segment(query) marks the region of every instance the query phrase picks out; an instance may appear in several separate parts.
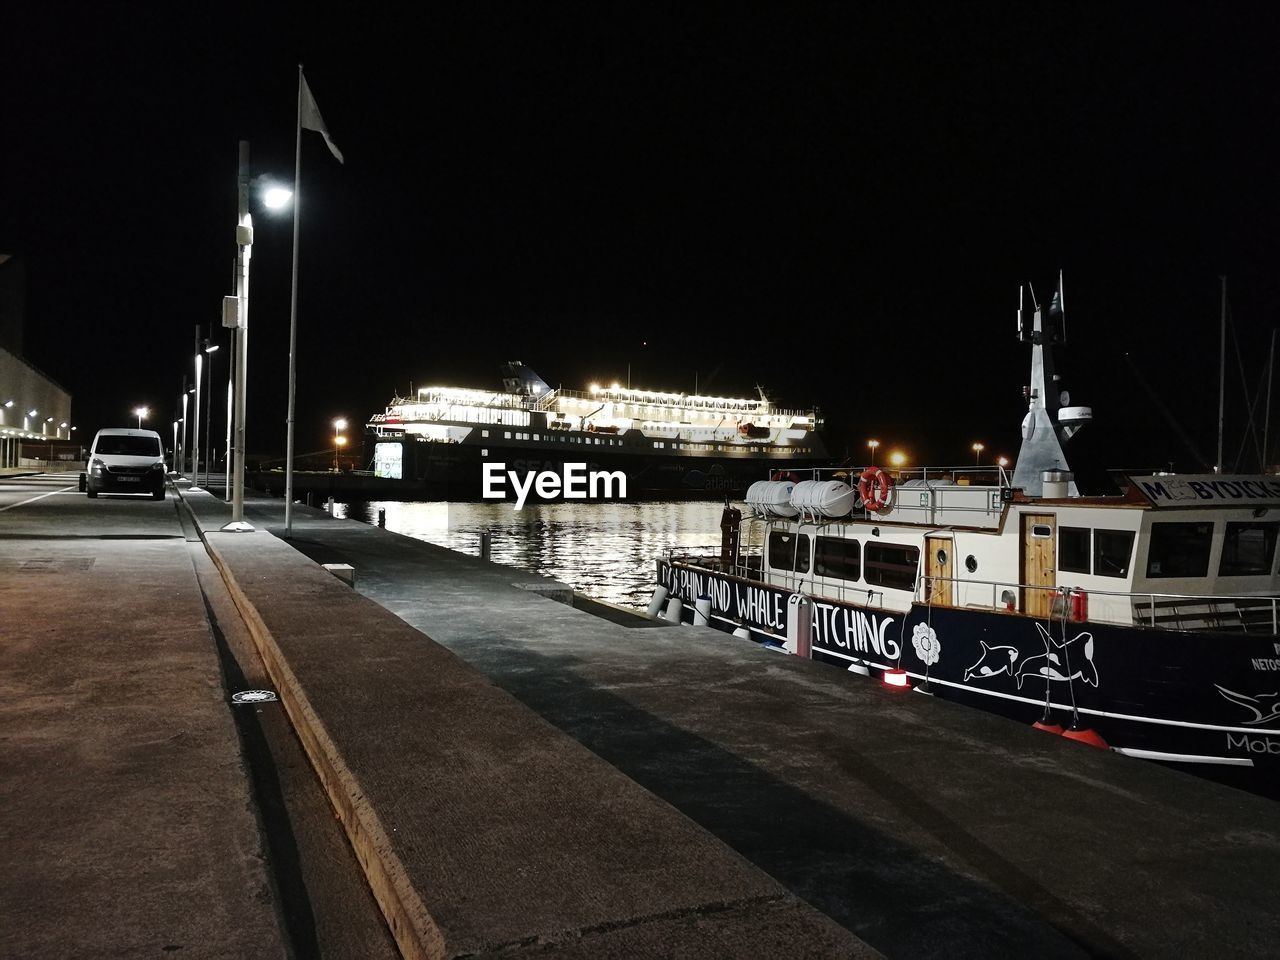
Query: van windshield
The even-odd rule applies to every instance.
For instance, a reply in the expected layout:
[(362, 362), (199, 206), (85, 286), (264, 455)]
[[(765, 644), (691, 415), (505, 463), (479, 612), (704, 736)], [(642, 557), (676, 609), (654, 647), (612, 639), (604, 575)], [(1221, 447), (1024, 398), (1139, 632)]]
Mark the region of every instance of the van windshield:
[(145, 436), (115, 435), (103, 435), (98, 438), (95, 453), (101, 455), (146, 456), (160, 457), (160, 446), (158, 438)]

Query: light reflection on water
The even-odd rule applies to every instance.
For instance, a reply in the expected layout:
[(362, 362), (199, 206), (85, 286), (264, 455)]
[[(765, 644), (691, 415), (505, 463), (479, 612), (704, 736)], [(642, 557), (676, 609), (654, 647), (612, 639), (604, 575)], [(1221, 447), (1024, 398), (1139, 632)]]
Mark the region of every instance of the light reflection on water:
[(470, 554), (478, 554), (481, 531), (492, 530), (491, 560), (548, 575), (591, 597), (631, 607), (646, 607), (654, 587), (654, 560), (669, 548), (718, 548), (723, 504), (715, 501), (618, 503), (559, 503), (528, 505), (516, 512), (509, 503), (375, 502), (334, 503), (334, 515), (374, 523), (380, 508), (386, 511), (386, 529)]

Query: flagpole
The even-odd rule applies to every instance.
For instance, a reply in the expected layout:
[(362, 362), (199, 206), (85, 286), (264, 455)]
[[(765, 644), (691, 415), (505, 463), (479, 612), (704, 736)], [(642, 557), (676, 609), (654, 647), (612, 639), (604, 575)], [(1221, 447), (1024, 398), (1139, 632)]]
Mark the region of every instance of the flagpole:
[(297, 118), (295, 136), (295, 169), (293, 203), (293, 233), (289, 357), (286, 456), (285, 517), (285, 538), (291, 537), (292, 530), (294, 451), (296, 371), (296, 343), (300, 205), (301, 193), (301, 121), (303, 78), (302, 64), (298, 66)]

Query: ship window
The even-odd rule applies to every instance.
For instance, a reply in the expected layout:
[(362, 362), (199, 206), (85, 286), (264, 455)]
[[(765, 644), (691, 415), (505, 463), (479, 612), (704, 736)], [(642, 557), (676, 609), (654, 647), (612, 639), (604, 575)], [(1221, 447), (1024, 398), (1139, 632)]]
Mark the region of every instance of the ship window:
[(864, 577), (867, 583), (895, 589), (914, 590), (919, 558), (919, 548), (911, 546), (888, 544), (877, 544), (867, 543), (865, 551)]
[(1277, 531), (1280, 526), (1276, 523), (1242, 522), (1238, 523), (1232, 522), (1227, 524), (1219, 570), (1219, 576), (1265, 576), (1270, 574), (1277, 540)]
[(1131, 531), (1098, 529), (1094, 531), (1093, 569), (1094, 575), (1121, 578), (1126, 578), (1128, 574), (1135, 534)]
[(793, 571), (807, 573), (810, 567), (810, 539), (808, 535), (797, 535), (780, 531), (775, 531), (769, 535), (769, 564), (772, 569), (778, 571)]
[(482, 437), (486, 438), (489, 437), (489, 431), (487, 430), (483, 430), (481, 431)]
[(541, 439), (540, 435), (538, 434), (534, 434), (532, 438), (536, 441), (540, 441)]
[(1090, 528), (1059, 527), (1058, 539), (1059, 547), (1059, 558), (1058, 562), (1060, 571), (1090, 574)]
[(815, 539), (815, 571), (817, 575), (853, 581), (859, 580), (861, 569), (861, 550), (859, 541), (841, 538), (820, 536)]
[(1213, 524), (1208, 522), (1156, 522), (1151, 524), (1151, 532), (1146, 575), (1151, 578), (1172, 578), (1205, 577), (1208, 572), (1208, 564), (1212, 538)]
[(504, 439), (511, 439), (511, 432), (507, 431), (504, 431)]

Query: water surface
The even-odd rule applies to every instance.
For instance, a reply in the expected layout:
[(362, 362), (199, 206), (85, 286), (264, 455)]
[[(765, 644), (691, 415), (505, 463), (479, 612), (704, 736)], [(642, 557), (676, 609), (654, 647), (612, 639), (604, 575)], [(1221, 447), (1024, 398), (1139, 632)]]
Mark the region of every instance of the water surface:
[(531, 504), (516, 512), (508, 502), (482, 503), (365, 501), (334, 504), (335, 515), (373, 523), (380, 509), (386, 511), (386, 529), (467, 553), (478, 554), (481, 531), (492, 531), (491, 560), (551, 576), (589, 596), (625, 606), (645, 608), (654, 588), (654, 560), (670, 548), (719, 548), (722, 503), (713, 501), (676, 501), (624, 503), (567, 503)]

